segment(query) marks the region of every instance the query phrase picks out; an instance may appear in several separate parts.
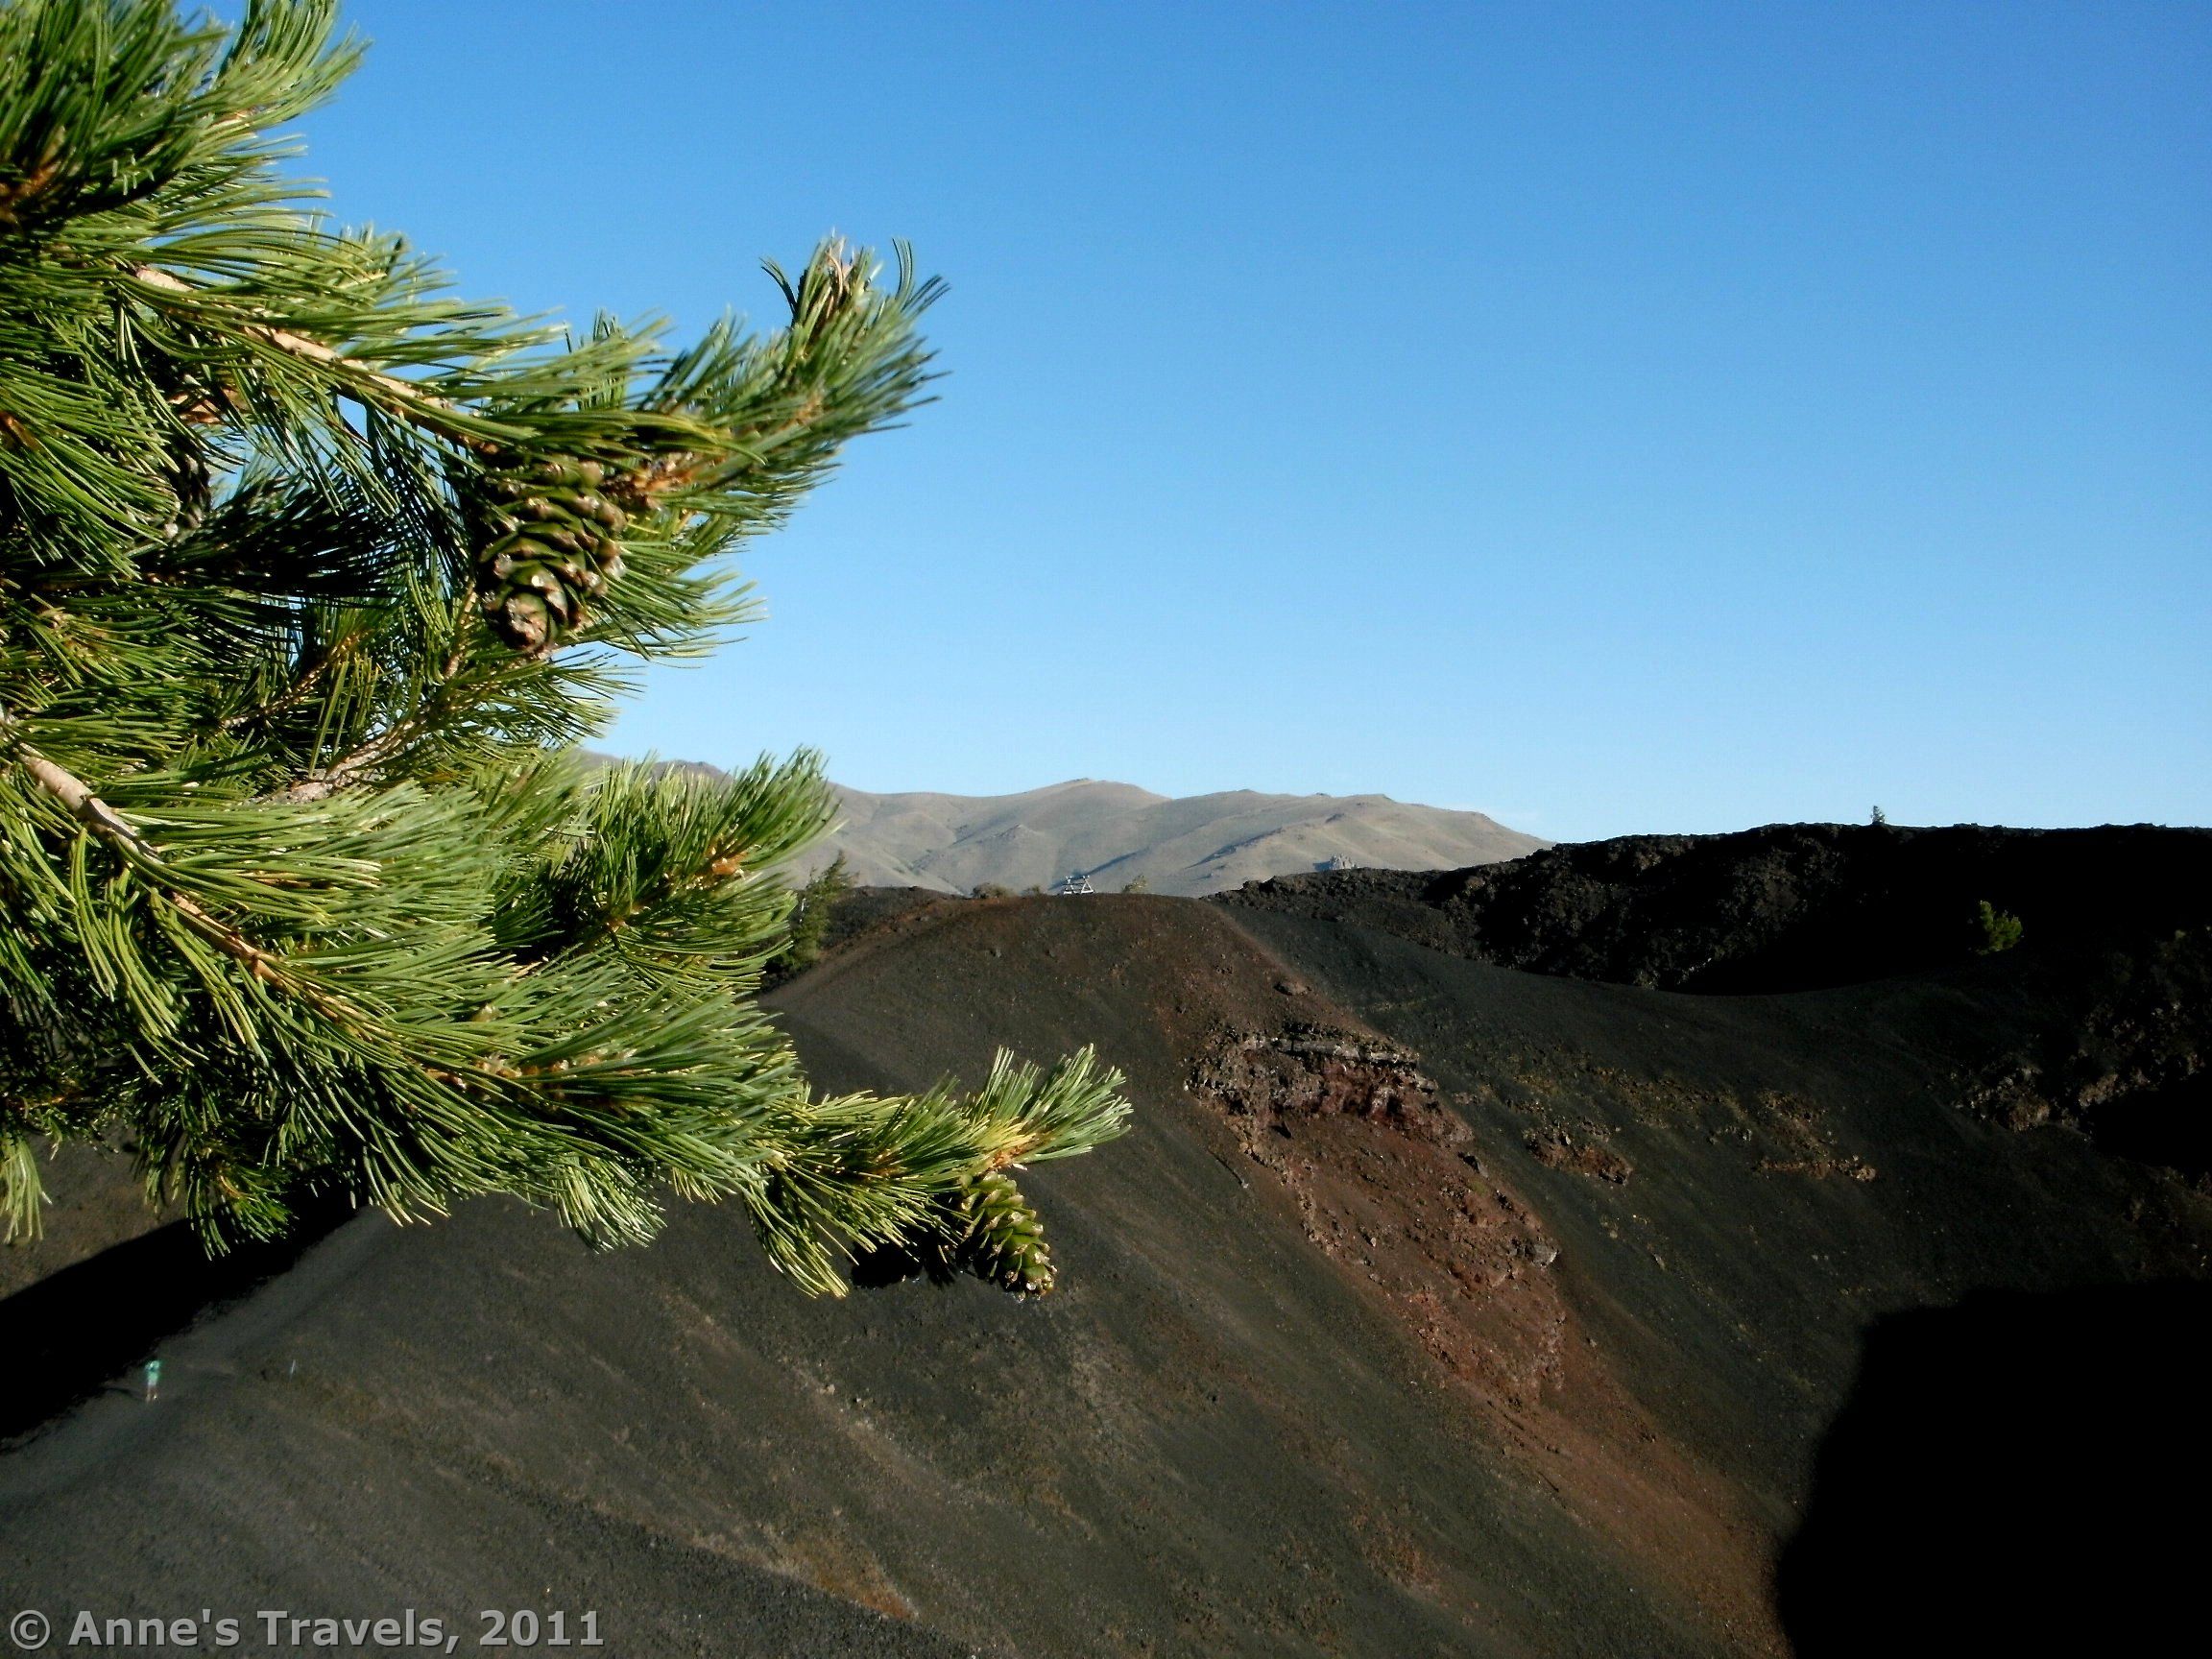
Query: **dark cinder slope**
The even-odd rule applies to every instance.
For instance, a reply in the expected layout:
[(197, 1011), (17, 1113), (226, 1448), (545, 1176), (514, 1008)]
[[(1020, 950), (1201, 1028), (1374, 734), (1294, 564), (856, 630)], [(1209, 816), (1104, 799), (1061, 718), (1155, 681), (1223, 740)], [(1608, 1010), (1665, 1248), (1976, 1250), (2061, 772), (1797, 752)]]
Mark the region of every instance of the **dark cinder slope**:
[(1982, 904), (2015, 919), (2024, 930), (1991, 980), (1988, 1029), (2009, 1037), (1978, 1056), (1965, 1094), (1972, 1109), (2022, 1128), (2060, 1121), (2110, 1150), (2202, 1177), (2212, 1175), (2212, 830), (2142, 826), (2043, 831), (1965, 826), (1937, 829), (1780, 825), (1732, 835), (1640, 837), (1551, 848), (1514, 863), (1438, 873), (1358, 871), (1272, 879), (1222, 897), (1232, 906), (1386, 932), (1452, 955), (1555, 974), (1708, 994), (1795, 991), (1914, 974), (1943, 976), (1990, 958)]
[[(2202, 1492), (2205, 1440), (2177, 1382), (2176, 1332), (2204, 1325), (2212, 1206), (2182, 1179), (2030, 1110), (2012, 1065), (2068, 1017), (2063, 966), (2020, 952), (1789, 996), (1691, 996), (1516, 972), (1316, 910), (1103, 898), (896, 903), (775, 998), (824, 1087), (902, 1087), (984, 1070), (996, 1040), (1046, 1056), (1090, 1039), (1131, 1073), (1137, 1129), (1097, 1156), (1033, 1171), (1067, 1288), (1038, 1304), (913, 1283), (830, 1306), (804, 1302), (764, 1270), (734, 1214), (685, 1210), (652, 1249), (590, 1257), (543, 1218), (485, 1203), (432, 1230), (353, 1219), (273, 1278), (158, 1348), (168, 1368), (157, 1404), (108, 1392), (0, 1456), (0, 1599), (66, 1609), (597, 1607), (619, 1653), (1688, 1654), (1874, 1652), (1906, 1627), (1962, 1650), (2026, 1650), (2078, 1621), (2097, 1650), (2128, 1650), (2170, 1606), (2180, 1550), (2152, 1496)], [(59, 1306), (98, 1309), (145, 1341), (175, 1317), (183, 1260), (154, 1234), (0, 1301), (0, 1352), (22, 1353)]]
[[(1413, 877), (1365, 872), (1265, 883), (1228, 900), (1255, 933), (1466, 1090), (1479, 1140), (1522, 1142), (1512, 1169), (1559, 1237), (1593, 1330), (1620, 1343), (1641, 1399), (1767, 1505), (1787, 1544), (1779, 1564), (1779, 1613), (1801, 1655), (1854, 1655), (1892, 1648), (1905, 1628), (1933, 1650), (2028, 1652), (2147, 1649), (2161, 1622), (2186, 1618), (2193, 1529), (2170, 1525), (2212, 1478), (2195, 1351), (2212, 1325), (2212, 835), (2197, 830), (1908, 830), (1811, 826), (1556, 848), (1509, 868)], [(2017, 949), (1979, 955), (1973, 902), (1984, 896), (2027, 923)], [(1598, 978), (1737, 991), (1705, 997), (1533, 980), (1498, 960)]]
[[(1633, 1534), (1596, 1530), (1599, 1503), (1561, 1493), (1546, 1444), (1583, 1444), (1559, 1404), (1579, 1388), (1605, 1422), (1637, 1422), (1637, 1409), (1564, 1330), (1540, 1225), (1460, 1159), (1462, 1131), (1359, 1022), (1300, 990), (1219, 913), (1184, 901), (951, 903), (903, 917), (782, 994), (795, 1033), (829, 1088), (980, 1072), (998, 1035), (1046, 1054), (1092, 1037), (1133, 1074), (1140, 1126), (1109, 1154), (1037, 1172), (1069, 1287), (1039, 1305), (915, 1284), (829, 1306), (805, 1303), (762, 1269), (734, 1214), (688, 1210), (653, 1249), (590, 1257), (542, 1218), (484, 1203), (431, 1230), (352, 1220), (275, 1280), (160, 1349), (166, 1380), (153, 1406), (119, 1385), (0, 1459), (0, 1588), (47, 1609), (414, 1607), (453, 1617), (480, 1606), (597, 1607), (624, 1652), (1543, 1653), (1772, 1651), (1750, 1534), (1705, 1473), (1638, 1434), (1594, 1450), (1647, 1532), (1655, 1505), (1691, 1518), (1699, 1547), (1688, 1570)], [(1237, 1059), (1238, 1037), (1312, 1033), (1378, 1058), (1338, 1064), (1338, 1097), (1290, 1105), (1267, 1140), (1312, 1148), (1318, 1183), (1238, 1129), (1222, 1096), (1186, 1094), (1194, 1054)], [(1435, 1269), (1404, 1234), (1414, 1204), (1460, 1209), (1488, 1324), (1445, 1310), (1431, 1352), (1381, 1278)], [(95, 1260), (71, 1270), (125, 1322), (133, 1303)], [(1273, 1049), (1234, 1085), (1256, 1120)], [(23, 1296), (0, 1305), (0, 1338), (29, 1335)], [(1389, 1243), (1347, 1248), (1353, 1226)]]
[[(1040, 1050), (1090, 1037), (1129, 1070), (1142, 1110), (1138, 1131), (1104, 1156), (1038, 1177), (1056, 1203), (1070, 1298), (1038, 1324), (1046, 1373), (1083, 1379), (1107, 1440), (1040, 1415), (1032, 1431), (1072, 1485), (1044, 1531), (1065, 1541), (1068, 1605), (1027, 1612), (1015, 1643), (1030, 1652), (1772, 1652), (1756, 1527), (1705, 1469), (1662, 1440), (1584, 1340), (1571, 1340), (1545, 1229), (1501, 1179), (1475, 1168), (1466, 1129), (1400, 1047), (1286, 972), (1245, 935), (1184, 901), (1103, 899), (949, 902), (904, 915), (782, 995), (794, 1031), (824, 1081), (839, 1085), (982, 1066), (992, 1032), (1023, 1032)], [(1563, 1486), (1556, 1461), (1586, 1454), (1591, 1489)], [(1671, 1527), (1679, 1549), (1651, 1548)]]

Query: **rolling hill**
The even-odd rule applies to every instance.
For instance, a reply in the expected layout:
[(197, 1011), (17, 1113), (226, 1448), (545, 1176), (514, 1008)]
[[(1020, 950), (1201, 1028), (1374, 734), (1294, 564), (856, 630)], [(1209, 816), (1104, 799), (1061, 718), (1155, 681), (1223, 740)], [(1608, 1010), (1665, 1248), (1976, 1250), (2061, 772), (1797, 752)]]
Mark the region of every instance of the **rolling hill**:
[(926, 793), (874, 794), (840, 787), (842, 826), (805, 867), (816, 868), (840, 852), (861, 884), (967, 893), (988, 883), (1018, 891), (1084, 875), (1101, 891), (1118, 891), (1137, 881), (1155, 893), (1200, 897), (1224, 892), (1255, 879), (1315, 871), (1336, 859), (1359, 868), (1416, 869), (1455, 868), (1514, 858), (1549, 844), (1476, 813), (1403, 804), (1382, 796), (1273, 795), (1243, 790), (1170, 800), (1129, 784), (1080, 780), (1010, 796), (974, 797)]
[[(1344, 868), (1416, 871), (1457, 869), (1517, 858), (1551, 844), (1501, 825), (1483, 813), (1400, 803), (1386, 796), (1283, 795), (1242, 790), (1182, 798), (1164, 797), (1131, 784), (1082, 779), (1006, 796), (966, 796), (929, 792), (875, 794), (834, 784), (840, 818), (830, 836), (796, 862), (797, 875), (810, 875), (842, 854), (856, 885), (966, 895), (981, 887), (1049, 890), (1072, 876), (1086, 877), (1100, 892), (1138, 889), (1175, 896), (1212, 897), (1255, 880)], [(660, 761), (665, 768), (723, 777), (721, 770), (703, 761)], [(613, 757), (585, 752), (591, 763), (611, 763)]]

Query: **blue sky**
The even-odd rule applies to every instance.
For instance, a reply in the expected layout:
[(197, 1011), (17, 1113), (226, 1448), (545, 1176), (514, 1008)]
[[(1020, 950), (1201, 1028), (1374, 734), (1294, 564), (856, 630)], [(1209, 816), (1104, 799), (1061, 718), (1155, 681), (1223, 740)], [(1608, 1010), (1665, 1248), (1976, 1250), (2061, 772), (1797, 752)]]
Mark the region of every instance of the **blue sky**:
[(1088, 775), (1162, 790), (1367, 791), (1481, 810), (1555, 839), (1819, 819), (2013, 823), (2212, 822), (2212, 32), (2207, 6), (619, 4), (355, 1), (348, 15), (376, 42), (366, 68), (304, 131), (340, 216), (396, 228), (448, 260), (465, 291), (569, 314), (662, 312), (694, 328), (727, 307), (776, 320), (760, 255), (795, 263), (830, 228), (880, 247), (902, 236), (952, 285), (930, 328), (949, 376), (907, 429), (865, 441), (787, 529), (746, 554), (770, 617), (707, 665), (656, 672), (609, 746), (729, 762), (810, 742), (856, 787), (998, 793)]

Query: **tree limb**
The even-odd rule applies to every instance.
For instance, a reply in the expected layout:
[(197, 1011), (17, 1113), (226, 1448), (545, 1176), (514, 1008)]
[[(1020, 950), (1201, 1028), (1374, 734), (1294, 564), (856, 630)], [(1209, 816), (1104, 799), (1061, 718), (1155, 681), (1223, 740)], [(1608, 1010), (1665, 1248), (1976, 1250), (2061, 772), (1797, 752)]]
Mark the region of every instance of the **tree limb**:
[[(158, 873), (165, 867), (159, 854), (135, 828), (101, 800), (87, 783), (32, 748), (21, 736), (21, 726), (6, 709), (0, 708), (0, 739), (44, 791), (96, 835)], [(195, 935), (243, 966), (256, 980), (302, 997), (330, 1017), (358, 1022), (361, 1014), (340, 999), (301, 981), (281, 968), (281, 958), (260, 948), (236, 928), (220, 920), (188, 894), (167, 886), (156, 889)]]
[[(408, 419), (433, 418), (424, 422), (466, 443), (482, 444), (452, 432), (449, 421), (434, 418), (465, 415), (461, 407), (402, 378), (386, 373), (306, 336), (266, 323), (241, 322), (238, 326), (246, 333), (284, 352), (338, 372), (356, 384), (355, 389), (371, 388), (398, 406), (397, 411)], [(154, 265), (140, 265), (132, 269), (130, 276), (144, 286), (196, 300), (205, 299), (205, 291)]]

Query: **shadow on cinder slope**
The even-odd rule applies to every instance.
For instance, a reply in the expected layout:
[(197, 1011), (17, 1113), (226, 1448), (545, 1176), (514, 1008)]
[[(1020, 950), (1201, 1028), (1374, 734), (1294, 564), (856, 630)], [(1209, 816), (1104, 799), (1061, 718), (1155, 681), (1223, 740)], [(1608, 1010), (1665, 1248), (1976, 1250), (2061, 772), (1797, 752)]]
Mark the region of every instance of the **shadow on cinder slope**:
[(1904, 1650), (2003, 1653), (2156, 1651), (2151, 1633), (2190, 1628), (2201, 1573), (2202, 1505), (2212, 1455), (2203, 1428), (2203, 1340), (2212, 1327), (2212, 1285), (2174, 1282), (2040, 1293), (1979, 1291), (1954, 1306), (1888, 1316), (1872, 1327), (1849, 1403), (1821, 1445), (1807, 1519), (1779, 1562), (1780, 1616), (1800, 1659)]
[(0, 1368), (0, 1446), (33, 1431), (149, 1357), (159, 1342), (190, 1325), (204, 1312), (247, 1293), (287, 1268), (344, 1217), (345, 1211), (333, 1207), (303, 1218), (296, 1235), (278, 1243), (242, 1245), (212, 1261), (187, 1223), (175, 1222), (113, 1246), (0, 1300), (0, 1352), (9, 1361)]

